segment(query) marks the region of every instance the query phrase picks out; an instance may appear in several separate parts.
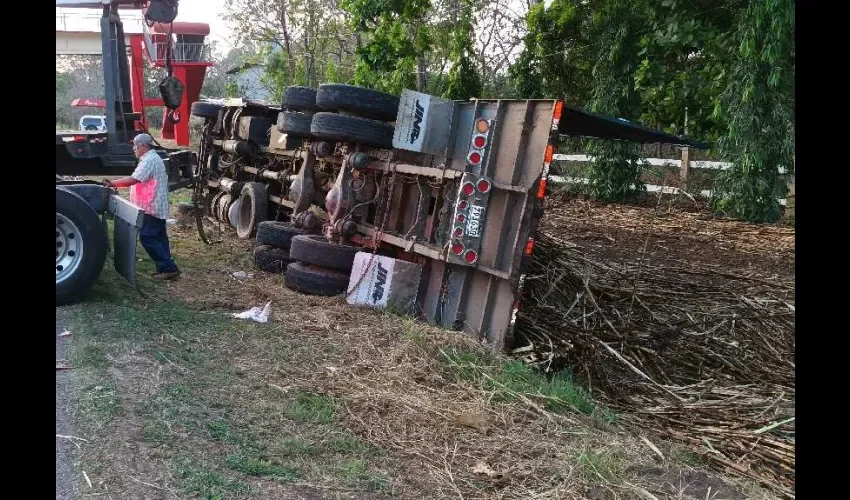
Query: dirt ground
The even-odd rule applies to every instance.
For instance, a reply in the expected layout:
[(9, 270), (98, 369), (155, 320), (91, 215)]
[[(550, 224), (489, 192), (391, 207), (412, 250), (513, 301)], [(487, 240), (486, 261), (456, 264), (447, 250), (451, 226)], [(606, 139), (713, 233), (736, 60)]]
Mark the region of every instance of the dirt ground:
[[(341, 298), (304, 297), (283, 287), (282, 277), (252, 270), (249, 242), (212, 232), (218, 242), (208, 247), (199, 241), (192, 221), (182, 219), (169, 227), (175, 258), (184, 271), (183, 280), (165, 285), (142, 277), (138, 293), (107, 269), (87, 301), (68, 308), (74, 332), (70, 359), (78, 380), (77, 431), (89, 440), (80, 452), (81, 465), (94, 485), (90, 488), (76, 471), (77, 490), (116, 499), (191, 498), (329, 499), (334, 498), (540, 498), (608, 500), (621, 499), (776, 499), (756, 485), (711, 472), (700, 458), (674, 445), (628, 432), (570, 382), (553, 382), (524, 369), (521, 363), (488, 353), (468, 338), (393, 315), (348, 307)], [(731, 257), (736, 269), (762, 273), (793, 272), (793, 229), (740, 227), (695, 214), (572, 202), (549, 207), (545, 224), (571, 234), (569, 240), (623, 259), (642, 251), (648, 227), (661, 237), (649, 251), (655, 258), (698, 259), (706, 265), (727, 265)], [(228, 314), (271, 302), (271, 320), (264, 325), (230, 318)], [(140, 276), (152, 270), (146, 255), (140, 252)], [(252, 278), (233, 278), (235, 271), (253, 273)]]

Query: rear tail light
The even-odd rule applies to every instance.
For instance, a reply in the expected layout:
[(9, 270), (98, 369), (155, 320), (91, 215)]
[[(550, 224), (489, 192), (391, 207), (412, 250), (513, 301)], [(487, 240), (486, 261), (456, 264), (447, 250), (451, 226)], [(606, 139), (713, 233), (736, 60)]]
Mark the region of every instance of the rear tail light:
[(461, 255), (463, 252), (465, 248), (463, 244), (459, 242), (455, 242), (452, 246), (451, 250), (453, 254), (457, 255)]
[(475, 126), (476, 131), (481, 134), (485, 134), (489, 129), (489, 124), (486, 120), (482, 119), (478, 119)]
[(470, 196), (474, 193), (475, 189), (474, 185), (471, 183), (467, 183), (462, 186), (461, 191), (464, 196)]
[(471, 264), (476, 262), (478, 259), (478, 253), (473, 250), (468, 250), (464, 255), (464, 259), (467, 263)]
[(459, 238), (463, 237), (464, 233), (464, 231), (462, 227), (457, 227), (454, 231), (454, 235)]
[(458, 214), (456, 220), (461, 223), (465, 222), (466, 218), (467, 217), (463, 214)]
[(478, 191), (482, 193), (483, 194), (488, 192), (491, 188), (491, 184), (487, 179), (482, 179), (478, 181), (477, 186)]
[(461, 210), (465, 210), (469, 207), (469, 203), (467, 201), (463, 200), (458, 204), (458, 209)]
[(473, 165), (477, 165), (476, 166), (480, 164), (482, 160), (482, 155), (476, 151), (472, 151), (468, 156), (468, 162)]
[(476, 135), (473, 139), (472, 143), (475, 148), (482, 149), (486, 144), (486, 137), (482, 135)]
[(524, 251), (525, 255), (532, 255), (534, 247), (534, 240), (533, 238), (529, 238), (525, 247)]

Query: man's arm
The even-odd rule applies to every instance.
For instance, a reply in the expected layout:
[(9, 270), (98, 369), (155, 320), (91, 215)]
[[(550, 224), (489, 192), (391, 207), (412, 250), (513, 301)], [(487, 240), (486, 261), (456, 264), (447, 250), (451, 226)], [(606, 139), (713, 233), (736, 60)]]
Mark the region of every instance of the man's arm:
[(126, 177), (112, 181), (105, 179), (104, 178), (103, 182), (106, 186), (116, 188), (122, 188), (131, 186), (140, 182), (139, 180), (134, 178), (131, 175), (130, 177)]
[(139, 163), (131, 176), (119, 179), (115, 181), (109, 181), (104, 179), (104, 184), (110, 187), (119, 188), (129, 187), (140, 182), (145, 182), (152, 176), (153, 172), (152, 166), (150, 161), (142, 160)]

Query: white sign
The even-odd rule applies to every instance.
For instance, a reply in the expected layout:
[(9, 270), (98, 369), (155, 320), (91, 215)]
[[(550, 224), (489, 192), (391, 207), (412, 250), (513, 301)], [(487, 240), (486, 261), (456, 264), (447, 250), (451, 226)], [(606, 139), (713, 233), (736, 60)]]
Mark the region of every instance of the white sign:
[(414, 151), (421, 151), (424, 144), (426, 126), (429, 112), (431, 97), (427, 94), (405, 90), (401, 97), (398, 116), (396, 122), (393, 143), (393, 148)]
[(386, 307), (393, 275), (395, 260), (391, 258), (373, 254), (364, 252), (358, 252), (355, 257), (348, 287), (349, 292), (356, 287), (347, 299), (350, 304), (374, 306), (381, 308)]

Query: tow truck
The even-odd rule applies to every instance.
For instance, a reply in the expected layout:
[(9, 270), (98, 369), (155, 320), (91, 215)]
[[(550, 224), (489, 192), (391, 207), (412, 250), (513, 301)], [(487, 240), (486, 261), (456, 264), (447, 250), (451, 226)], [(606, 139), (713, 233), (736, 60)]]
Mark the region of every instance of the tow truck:
[[(138, 162), (132, 150), (132, 139), (139, 131), (140, 115), (132, 111), (130, 80), (124, 31), (118, 9), (142, 9), (147, 25), (172, 23), (177, 14), (178, 0), (56, 0), (56, 7), (97, 8), (102, 10), (101, 27), (103, 70), (105, 86), (105, 130), (56, 131), (56, 306), (73, 302), (85, 295), (102, 271), (108, 248), (107, 216), (114, 220), (113, 244), (115, 269), (135, 286), (136, 241), (143, 216), (142, 210), (102, 185), (88, 180), (66, 180), (72, 176), (105, 176), (130, 175)], [(169, 190), (177, 189), (191, 185), (195, 155), (192, 151), (168, 149), (156, 144), (155, 150), (163, 159), (169, 174)], [(165, 102), (179, 102), (182, 97), (182, 88), (171, 79), (160, 89)]]

